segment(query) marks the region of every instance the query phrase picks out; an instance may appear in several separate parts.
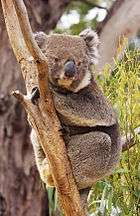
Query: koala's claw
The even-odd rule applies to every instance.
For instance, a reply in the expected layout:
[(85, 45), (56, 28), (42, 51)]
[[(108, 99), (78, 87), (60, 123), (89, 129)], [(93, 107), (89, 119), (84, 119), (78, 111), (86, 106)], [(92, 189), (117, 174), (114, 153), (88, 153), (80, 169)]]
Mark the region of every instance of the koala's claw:
[(34, 87), (32, 90), (31, 96), (31, 100), (34, 105), (36, 105), (37, 100), (40, 98), (40, 93), (38, 87)]

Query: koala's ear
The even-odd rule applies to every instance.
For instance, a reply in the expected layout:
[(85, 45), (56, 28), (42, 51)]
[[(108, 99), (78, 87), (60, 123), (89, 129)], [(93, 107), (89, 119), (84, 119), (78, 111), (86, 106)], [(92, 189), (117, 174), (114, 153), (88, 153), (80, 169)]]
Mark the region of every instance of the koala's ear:
[(98, 36), (96, 32), (89, 28), (84, 30), (78, 35), (81, 37), (85, 40), (87, 47), (87, 56), (88, 54), (90, 64), (98, 64), (99, 55), (98, 50), (99, 40)]
[(35, 34), (34, 32), (34, 37), (39, 47), (42, 49), (45, 47), (45, 45), (44, 47), (47, 36), (44, 32), (36, 32)]

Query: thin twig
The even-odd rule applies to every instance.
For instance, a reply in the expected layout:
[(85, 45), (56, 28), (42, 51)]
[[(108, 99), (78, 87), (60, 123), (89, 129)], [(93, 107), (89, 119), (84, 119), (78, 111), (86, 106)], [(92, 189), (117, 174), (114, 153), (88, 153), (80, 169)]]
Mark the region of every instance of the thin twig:
[(126, 151), (135, 145), (136, 143), (134, 139), (135, 138), (127, 139), (125, 138), (127, 137), (122, 137), (121, 142), (122, 146), (122, 150), (123, 152)]
[[(82, 2), (83, 2), (93, 8), (96, 8), (94, 7), (101, 9), (108, 11), (106, 12), (108, 13), (109, 12), (108, 8), (97, 4), (93, 3), (92, 2), (87, 0), (83, 0)], [(80, 0), (77, 1), (81, 2)]]

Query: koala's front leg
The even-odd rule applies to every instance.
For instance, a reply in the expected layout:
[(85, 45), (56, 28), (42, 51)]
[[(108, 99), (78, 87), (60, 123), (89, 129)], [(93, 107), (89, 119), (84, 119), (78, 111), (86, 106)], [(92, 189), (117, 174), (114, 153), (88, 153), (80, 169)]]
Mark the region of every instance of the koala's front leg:
[(31, 139), (33, 146), (35, 157), (36, 164), (41, 178), (44, 183), (45, 183), (47, 187), (54, 187), (54, 184), (52, 176), (50, 170), (48, 162), (46, 157), (41, 146), (40, 145), (37, 139), (37, 138), (36, 134), (34, 130), (32, 130), (31, 135)]
[[(34, 151), (36, 164), (41, 178), (44, 183), (45, 183), (47, 187), (50, 186), (50, 187), (54, 187), (54, 184), (52, 176), (50, 170), (48, 162), (43, 150), (37, 139), (37, 137), (35, 132), (32, 128), (31, 137), (31, 143), (32, 141)], [(34, 87), (32, 90), (31, 96), (31, 100), (34, 105), (36, 105), (38, 98), (39, 100), (40, 94), (38, 87)]]

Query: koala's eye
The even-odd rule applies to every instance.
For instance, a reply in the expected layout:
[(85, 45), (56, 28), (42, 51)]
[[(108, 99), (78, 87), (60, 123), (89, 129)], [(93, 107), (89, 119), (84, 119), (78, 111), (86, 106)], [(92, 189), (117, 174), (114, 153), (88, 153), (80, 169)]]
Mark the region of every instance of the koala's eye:
[(58, 57), (56, 57), (54, 58), (55, 62), (58, 62), (59, 61)]
[(76, 64), (79, 66), (83, 63), (80, 61)]

